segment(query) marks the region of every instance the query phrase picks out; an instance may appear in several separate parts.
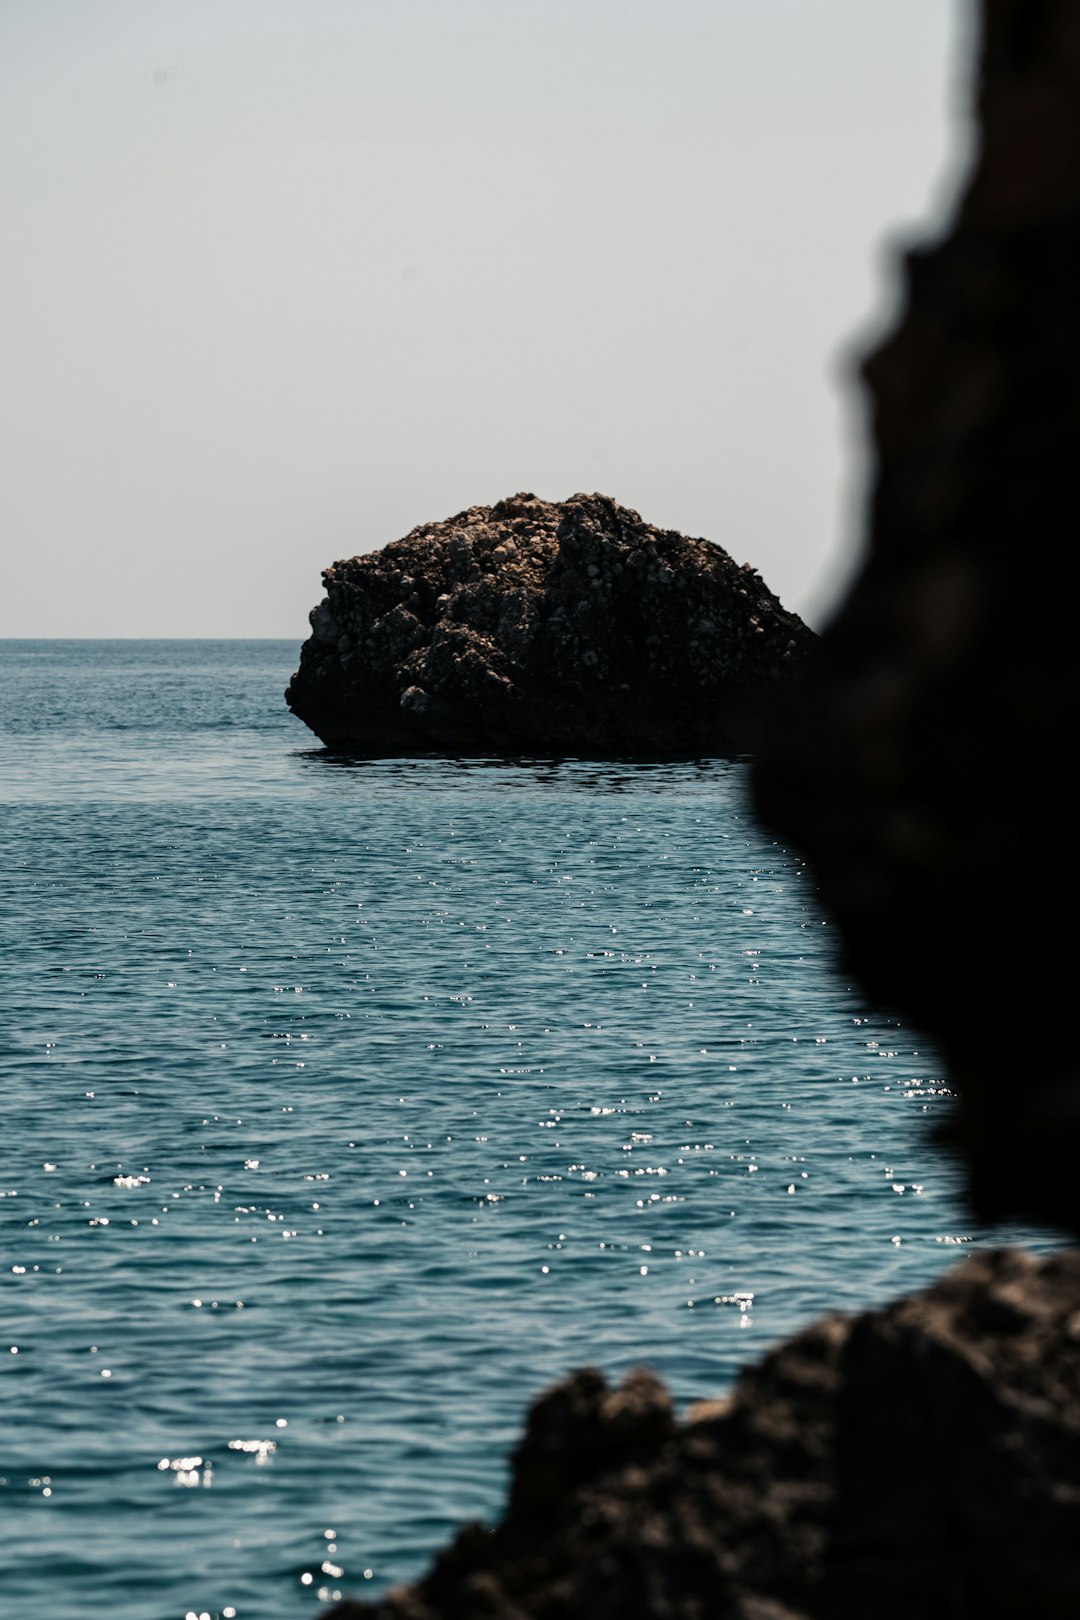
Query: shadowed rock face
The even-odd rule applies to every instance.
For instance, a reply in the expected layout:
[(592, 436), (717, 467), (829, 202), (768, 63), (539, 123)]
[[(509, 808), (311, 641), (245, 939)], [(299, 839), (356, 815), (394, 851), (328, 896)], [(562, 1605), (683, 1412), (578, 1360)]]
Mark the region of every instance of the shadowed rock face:
[(421, 1582), (374, 1605), (347, 1603), (332, 1611), (337, 1620), (804, 1620), (1049, 1620), (1080, 1615), (1080, 1258), (1064, 1254), (1041, 1264), (1014, 1250), (978, 1255), (927, 1291), (858, 1318), (829, 1317), (774, 1351), (743, 1377), (728, 1402), (704, 1403), (677, 1424), (662, 1384), (641, 1372), (613, 1391), (596, 1372), (580, 1372), (535, 1403), (517, 1456), (507, 1514), (496, 1531), (466, 1527)]
[(492, 507), (474, 507), (442, 523), (424, 525), (383, 550), (332, 565), (323, 575), (327, 596), (311, 615), (312, 631), (285, 699), (327, 746), (361, 752), (414, 752), (428, 749), (622, 754), (728, 752), (739, 748), (745, 706), (766, 686), (796, 666), (814, 637), (795, 615), (785, 612), (757, 574), (709, 542), (655, 529), (607, 497), (580, 495), (552, 504), (523, 493)]
[(1076, 628), (1080, 557), (1080, 8), (1070, 0), (990, 0), (985, 9), (978, 160), (953, 228), (941, 245), (908, 256), (906, 309), (896, 332), (867, 363), (877, 461), (868, 550), (861, 574), (818, 648), (814, 676), (792, 690), (760, 752), (755, 791), (761, 816), (807, 855), (842, 933), (848, 965), (872, 993), (938, 1038), (963, 1099), (960, 1132), (977, 1207), (986, 1216), (1023, 1211), (1076, 1226), (1080, 1221), (1080, 1099), (1076, 1055), (1061, 1016), (1076, 1003), (1071, 937), (1078, 909), (1076, 758), (1080, 749), (1080, 644)]
[[(895, 336), (868, 362), (878, 466), (867, 561), (804, 679), (792, 684), (760, 752), (756, 791), (763, 816), (808, 855), (842, 929), (848, 960), (871, 991), (938, 1036), (963, 1095), (962, 1141), (983, 1212), (1023, 1211), (1080, 1226), (1080, 1093), (1072, 1034), (1073, 958), (1055, 936), (1076, 918), (1075, 767), (1080, 741), (1080, 650), (1075, 629), (1080, 539), (1080, 7), (1075, 0), (986, 0), (979, 104), (981, 152), (953, 229), (941, 246), (909, 256), (907, 308)], [(535, 1405), (516, 1463), (507, 1516), (493, 1532), (467, 1528), (420, 1583), (375, 1606), (343, 1605), (338, 1620), (973, 1620), (1071, 1620), (1080, 1613), (1080, 1255), (1042, 1262), (1008, 1251), (978, 1256), (926, 1291), (852, 1320), (829, 1318), (781, 1346), (743, 1376), (732, 1397), (675, 1422), (662, 1387), (642, 1373), (614, 1393), (593, 1373), (579, 1373)]]

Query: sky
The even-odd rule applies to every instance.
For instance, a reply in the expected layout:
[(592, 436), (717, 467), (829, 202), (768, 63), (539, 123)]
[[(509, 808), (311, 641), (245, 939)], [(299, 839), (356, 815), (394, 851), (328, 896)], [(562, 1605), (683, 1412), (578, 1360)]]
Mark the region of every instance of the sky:
[(305, 636), (323, 566), (465, 509), (526, 489), (550, 500), (599, 489), (659, 526), (713, 539), (756, 568), (787, 605), (820, 626), (857, 554), (867, 461), (854, 358), (896, 312), (896, 248), (932, 236), (947, 215), (967, 159), (971, 6), (957, 0), (203, 0), (1, 0), (0, 34), (0, 636)]

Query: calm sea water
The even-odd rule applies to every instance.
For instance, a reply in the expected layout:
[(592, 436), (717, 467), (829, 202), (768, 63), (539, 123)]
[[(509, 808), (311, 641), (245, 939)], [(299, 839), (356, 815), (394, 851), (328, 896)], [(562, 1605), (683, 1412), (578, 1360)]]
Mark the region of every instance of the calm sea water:
[(468, 760), (348, 761), (325, 754), (281, 702), (297, 649), (293, 643), (0, 643), (3, 1049), (0, 1166), (0, 1491), (5, 1507), (0, 1606), (24, 1620), (182, 1620), (185, 1615), (285, 1620), (415, 1573), (460, 1519), (495, 1515), (529, 1396), (571, 1367), (654, 1365), (683, 1400), (719, 1392), (774, 1339), (826, 1310), (858, 1308), (931, 1280), (979, 1236), (928, 1128), (949, 1103), (935, 1056), (830, 971), (830, 930), (795, 858), (756, 829), (746, 810), (744, 765)]

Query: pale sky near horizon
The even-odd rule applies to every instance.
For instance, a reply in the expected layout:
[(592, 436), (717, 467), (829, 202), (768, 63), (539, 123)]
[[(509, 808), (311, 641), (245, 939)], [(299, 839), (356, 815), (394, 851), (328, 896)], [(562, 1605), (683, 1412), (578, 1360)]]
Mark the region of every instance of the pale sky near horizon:
[(959, 0), (407, 0), (5, 0), (0, 7), (0, 171), (5, 247), (0, 260), (0, 636), (305, 636), (323, 565), (524, 488), (550, 499), (600, 489), (659, 525), (710, 538), (757, 568), (786, 604), (819, 623), (842, 578), (860, 527), (865, 455), (850, 356), (893, 308), (895, 244), (934, 234), (953, 199), (966, 155), (971, 6)]

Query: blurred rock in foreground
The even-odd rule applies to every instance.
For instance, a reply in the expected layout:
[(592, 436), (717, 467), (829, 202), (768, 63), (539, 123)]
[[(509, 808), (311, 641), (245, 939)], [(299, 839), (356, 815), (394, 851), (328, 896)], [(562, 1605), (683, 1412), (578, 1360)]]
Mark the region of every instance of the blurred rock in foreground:
[(720, 546), (650, 527), (637, 514), (600, 495), (578, 495), (558, 504), (520, 493), (491, 507), (473, 507), (441, 523), (426, 524), (382, 550), (333, 564), (323, 575), (327, 596), (311, 615), (312, 632), (285, 697), (292, 710), (330, 747), (366, 752), (411, 753), (430, 749), (628, 754), (730, 752), (740, 748), (745, 707), (766, 686), (796, 666), (814, 637), (796, 616), (785, 611), (751, 567), (737, 565)]
[[(1079, 869), (1074, 857), (1076, 757), (1080, 746), (1080, 643), (1076, 631), (1080, 522), (1080, 7), (1075, 0), (985, 0), (977, 163), (953, 229), (941, 246), (909, 255), (907, 308), (895, 336), (868, 362), (878, 462), (869, 551), (861, 574), (820, 647), (811, 678), (793, 683), (758, 762), (757, 795), (767, 821), (808, 854), (843, 932), (848, 958), (872, 994), (936, 1034), (963, 1095), (962, 1137), (978, 1207), (991, 1214), (1017, 1210), (1080, 1227), (1080, 1090), (1071, 1024)], [(925, 1292), (851, 1320), (829, 1318), (775, 1350), (741, 1379), (731, 1399), (674, 1423), (663, 1389), (643, 1373), (612, 1393), (595, 1374), (577, 1374), (537, 1404), (517, 1458), (507, 1516), (493, 1532), (466, 1529), (419, 1584), (373, 1607), (342, 1606), (345, 1620), (965, 1620), (1065, 1620), (1080, 1615), (1080, 1256), (1071, 1252), (1042, 1262), (1010, 1250), (977, 1256)]]
[(515, 1460), (507, 1514), (495, 1531), (466, 1527), (421, 1582), (374, 1604), (347, 1602), (332, 1610), (335, 1620), (913, 1620), (1049, 1620), (1080, 1615), (1080, 1254), (1064, 1253), (1040, 1263), (1018, 1250), (978, 1254), (927, 1291), (856, 1318), (828, 1317), (776, 1349), (742, 1377), (729, 1401), (702, 1404), (678, 1424), (663, 1386), (647, 1373), (633, 1374), (615, 1391), (595, 1372), (579, 1372), (537, 1401)]
[(897, 331), (867, 363), (877, 464), (868, 549), (862, 572), (817, 649), (814, 677), (791, 689), (758, 760), (756, 791), (761, 816), (808, 856), (828, 907), (840, 923), (847, 962), (873, 996), (935, 1036), (963, 1099), (960, 1126), (976, 1207), (986, 1216), (1022, 1212), (1080, 1227), (1080, 1088), (1072, 1021), (1080, 868), (1076, 858), (1080, 682), (1080, 6), (1073, 0), (986, 0), (979, 98), (980, 142), (976, 165), (953, 228), (941, 244), (907, 258), (907, 306)]

